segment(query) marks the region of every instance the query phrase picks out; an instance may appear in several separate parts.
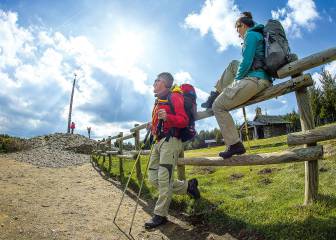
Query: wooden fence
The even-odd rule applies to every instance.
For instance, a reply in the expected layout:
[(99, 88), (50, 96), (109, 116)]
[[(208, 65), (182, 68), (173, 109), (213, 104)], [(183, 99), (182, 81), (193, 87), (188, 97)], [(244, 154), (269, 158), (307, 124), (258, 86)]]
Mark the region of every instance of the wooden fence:
[[(228, 159), (223, 159), (219, 157), (184, 158), (184, 153), (181, 153), (177, 167), (178, 178), (182, 180), (185, 179), (185, 165), (204, 166), (241, 166), (256, 165), (275, 164), (305, 161), (305, 186), (304, 205), (308, 205), (316, 199), (318, 192), (318, 160), (323, 158), (323, 148), (316, 143), (320, 141), (336, 138), (336, 126), (326, 127), (322, 129), (315, 129), (314, 122), (307, 87), (313, 85), (313, 80), (310, 74), (303, 74), (303, 71), (308, 70), (314, 67), (336, 60), (336, 48), (331, 48), (326, 50), (295, 61), (288, 64), (278, 70), (278, 77), (283, 78), (291, 76), (291, 79), (268, 88), (255, 96), (247, 102), (229, 110), (232, 110), (260, 102), (295, 91), (295, 93), (301, 121), (302, 132), (298, 133), (288, 134), (288, 146), (300, 145), (304, 146), (287, 150), (281, 152), (260, 154), (234, 156)], [(112, 165), (112, 156), (119, 158), (119, 168), (121, 179), (124, 175), (123, 164), (124, 159), (134, 159), (140, 150), (140, 131), (146, 128), (148, 122), (140, 125), (136, 124), (127, 135), (121, 133), (106, 140), (98, 142), (96, 151), (93, 152), (92, 159), (97, 160), (102, 155), (104, 164), (107, 156), (109, 161), (109, 173)], [(134, 138), (136, 151), (123, 151), (123, 141), (126, 140)], [(197, 119), (198, 120), (213, 116), (213, 112), (211, 109), (198, 112)], [(136, 166), (136, 175), (139, 181), (142, 177), (140, 158)], [(117, 141), (119, 149), (112, 148), (112, 140)], [(141, 151), (142, 155), (148, 155), (150, 151)]]

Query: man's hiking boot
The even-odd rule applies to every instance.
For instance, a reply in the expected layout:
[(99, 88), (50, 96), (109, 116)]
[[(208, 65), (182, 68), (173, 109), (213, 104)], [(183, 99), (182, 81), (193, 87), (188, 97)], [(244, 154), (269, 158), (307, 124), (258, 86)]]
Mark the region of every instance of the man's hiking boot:
[(154, 214), (154, 216), (149, 221), (145, 223), (145, 227), (146, 229), (150, 229), (155, 228), (161, 225), (163, 225), (168, 222), (167, 217), (165, 217)]
[(235, 144), (228, 146), (227, 150), (219, 153), (219, 156), (225, 159), (225, 158), (229, 158), (233, 155), (240, 155), (245, 153), (246, 151), (244, 145), (240, 141)]
[(219, 92), (215, 91), (211, 91), (209, 96), (206, 102), (202, 103), (201, 106), (203, 108), (209, 109), (212, 108), (212, 105), (215, 100), (219, 94)]
[(188, 186), (187, 190), (188, 196), (189, 194), (192, 198), (196, 199), (199, 199), (200, 197), (200, 192), (198, 188), (198, 183), (197, 179), (193, 178), (188, 181)]

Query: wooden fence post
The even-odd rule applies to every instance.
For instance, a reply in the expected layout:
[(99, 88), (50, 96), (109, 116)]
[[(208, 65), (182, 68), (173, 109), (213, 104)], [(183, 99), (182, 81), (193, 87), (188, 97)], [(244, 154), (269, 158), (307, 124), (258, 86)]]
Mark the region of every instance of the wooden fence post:
[[(139, 151), (139, 152), (137, 155), (136, 153), (136, 157), (138, 154), (140, 154), (141, 149), (140, 134), (140, 130), (136, 130), (134, 134), (135, 134), (135, 149)], [(141, 162), (140, 159), (141, 155), (140, 157), (139, 155), (139, 158), (136, 164), (136, 175), (139, 182), (142, 180)], [(139, 124), (135, 124), (134, 127), (140, 126), (139, 125)]]
[[(318, 176), (318, 159), (313, 161), (305, 162), (305, 190), (304, 205), (308, 205), (312, 203), (317, 198), (319, 177)], [(314, 128), (314, 121), (308, 92), (307, 87), (303, 87), (305, 88), (300, 89), (295, 92), (299, 111), (300, 115), (300, 119), (302, 131), (309, 130)], [(307, 144), (306, 146), (316, 146), (316, 142), (311, 144)]]
[[(119, 163), (120, 177), (120, 181), (123, 182), (124, 176), (123, 162), (123, 158), (119, 158)], [(123, 153), (123, 142), (122, 138), (119, 142), (119, 154), (122, 155)], [(123, 136), (123, 132), (120, 132), (120, 138), (124, 137)]]
[[(108, 153), (109, 166), (108, 169), (108, 175), (111, 176), (112, 162), (112, 157), (110, 153)], [(108, 151), (111, 151), (112, 147), (112, 140), (111, 136), (108, 136)]]
[[(181, 180), (186, 180), (185, 173), (185, 165), (178, 165), (177, 167), (177, 171), (178, 179)], [(183, 149), (180, 154), (179, 157), (180, 158), (184, 158), (184, 149)]]

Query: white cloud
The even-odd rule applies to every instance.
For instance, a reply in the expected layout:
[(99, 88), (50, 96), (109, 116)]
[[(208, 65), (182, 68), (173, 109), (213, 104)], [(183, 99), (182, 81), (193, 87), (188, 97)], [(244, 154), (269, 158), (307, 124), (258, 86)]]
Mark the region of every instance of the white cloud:
[(240, 13), (239, 8), (235, 4), (233, 0), (206, 0), (199, 13), (192, 13), (188, 15), (185, 19), (184, 25), (186, 28), (199, 29), (201, 36), (204, 36), (210, 32), (219, 45), (219, 51), (223, 51), (227, 49), (231, 45), (239, 47), (240, 43), (238, 35), (235, 28), (235, 22), (238, 17)]
[(325, 70), (329, 72), (332, 76), (335, 76), (336, 74), (336, 61), (334, 61), (330, 63), (325, 66)]
[[(330, 63), (325, 65), (324, 69), (330, 73), (332, 77), (333, 76), (336, 76), (336, 61), (334, 61)], [(320, 73), (316, 72), (315, 71), (312, 75), (312, 77), (315, 82), (315, 86), (319, 88), (321, 88), (321, 83), (320, 78), (322, 77)]]
[[(241, 108), (231, 111), (232, 116), (234, 120), (237, 124), (242, 124), (244, 121), (243, 109)], [(252, 121), (254, 119), (255, 115), (255, 109), (253, 107), (249, 106), (248, 106), (246, 107), (245, 108), (247, 121)]]
[(195, 82), (192, 77), (190, 73), (185, 71), (180, 71), (174, 74), (175, 83), (180, 85), (186, 83), (193, 85), (195, 89), (197, 97), (197, 103), (200, 104), (206, 101), (209, 95), (209, 93), (208, 93), (197, 87), (196, 88)]
[(319, 17), (319, 13), (317, 12), (315, 4), (313, 0), (288, 0), (286, 7), (279, 9), (275, 11), (271, 11), (273, 18), (280, 20), (284, 27), (292, 36), (297, 37), (301, 37), (301, 32), (302, 28), (307, 29), (305, 30), (312, 31), (315, 27), (315, 22)]
[(193, 81), (190, 73), (188, 72), (182, 71), (180, 71), (174, 74), (175, 83), (177, 84), (181, 84), (186, 83), (193, 84)]
[(316, 72), (315, 71), (312, 75), (312, 79), (314, 80), (315, 84), (315, 85), (317, 88), (321, 88), (321, 81), (320, 83), (321, 74)]
[(0, 68), (17, 66), (21, 61), (17, 55), (19, 54), (22, 56), (31, 56), (34, 47), (32, 47), (33, 36), (29, 30), (18, 27), (17, 24), (18, 17), (16, 13), (10, 12), (5, 12), (0, 9), (0, 50), (1, 48)]
[[(130, 31), (116, 32), (115, 37), (112, 41), (109, 49), (98, 48), (92, 44), (88, 38), (84, 36), (67, 37), (59, 32), (46, 31), (38, 26), (31, 26), (24, 28), (18, 25), (18, 17), (17, 13), (3, 11), (0, 9), (0, 79), (1, 83), (0, 96), (12, 104), (7, 106), (0, 113), (1, 124), (7, 124), (0, 129), (13, 130), (14, 122), (4, 121), (3, 119), (15, 119), (13, 113), (22, 113), (27, 120), (27, 124), (33, 129), (40, 127), (44, 124), (48, 124), (57, 129), (67, 121), (69, 100), (74, 72), (80, 72), (78, 82), (79, 88), (74, 95), (76, 99), (73, 108), (73, 117), (79, 124), (84, 131), (89, 124), (101, 135), (107, 129), (117, 132), (121, 130), (121, 125), (105, 122), (95, 127), (96, 117), (94, 113), (81, 110), (81, 107), (91, 104), (108, 101), (114, 93), (104, 86), (101, 79), (93, 75), (98, 70), (106, 74), (106, 78), (117, 79), (125, 85), (127, 90), (142, 95), (148, 94), (152, 95), (152, 86), (147, 84), (147, 74), (140, 66), (139, 56), (143, 53), (145, 38), (144, 34)], [(54, 127), (50, 121), (57, 121)], [(122, 103), (128, 99), (121, 99)], [(16, 96), (15, 100), (10, 96)], [(60, 123), (59, 119), (65, 121)]]

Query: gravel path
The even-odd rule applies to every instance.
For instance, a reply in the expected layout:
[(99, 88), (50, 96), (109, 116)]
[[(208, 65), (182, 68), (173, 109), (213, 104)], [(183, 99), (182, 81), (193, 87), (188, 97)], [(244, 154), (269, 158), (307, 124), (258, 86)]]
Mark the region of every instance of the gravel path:
[(201, 225), (195, 226), (183, 221), (182, 214), (174, 213), (178, 218), (170, 216), (167, 224), (153, 231), (146, 231), (143, 226), (145, 222), (151, 217), (154, 202), (146, 202), (141, 199), (133, 226), (132, 237), (125, 235), (128, 231), (135, 204), (134, 199), (129, 196), (125, 198), (117, 219), (117, 225), (112, 222), (122, 193), (122, 189), (119, 183), (105, 180), (91, 164), (89, 155), (81, 154), (77, 152), (90, 152), (97, 142), (79, 135), (63, 134), (51, 134), (30, 139), (26, 141), (28, 149), (20, 152), (8, 154), (0, 154), (0, 240), (20, 240), (67, 239), (72, 240), (95, 239), (99, 240), (114, 239), (171, 239), (234, 240), (229, 234), (218, 236), (210, 233), (208, 227)]
[[(117, 222), (119, 228), (112, 222), (122, 191), (117, 183), (112, 183), (103, 179), (90, 163), (79, 166), (73, 166), (65, 168), (41, 168), (26, 163), (4, 158), (0, 155), (0, 240), (53, 239), (67, 239), (71, 240), (96, 239), (104, 240), (119, 239), (129, 239), (122, 231), (127, 232), (135, 204), (134, 200), (127, 196), (121, 209)], [(215, 240), (226, 239), (232, 240), (233, 238), (227, 234), (223, 236), (211, 235), (205, 226), (193, 226), (181, 220), (181, 217), (177, 218), (169, 215), (169, 223), (153, 231), (146, 231), (143, 227), (145, 221), (149, 219), (153, 203), (141, 201), (136, 215), (132, 232), (133, 239), (196, 239), (211, 239)]]

